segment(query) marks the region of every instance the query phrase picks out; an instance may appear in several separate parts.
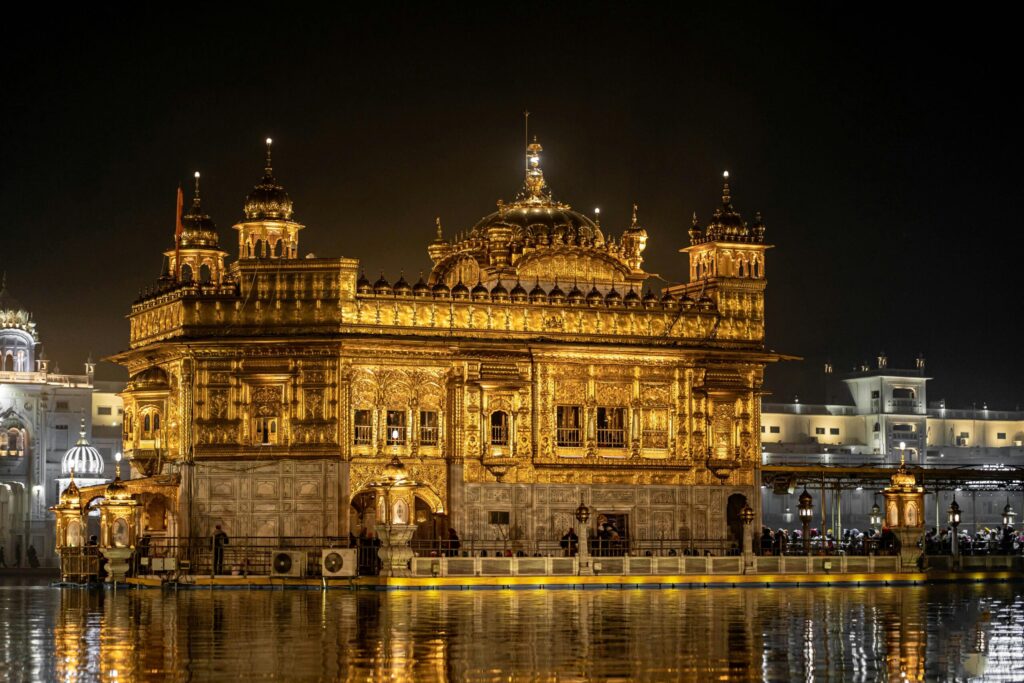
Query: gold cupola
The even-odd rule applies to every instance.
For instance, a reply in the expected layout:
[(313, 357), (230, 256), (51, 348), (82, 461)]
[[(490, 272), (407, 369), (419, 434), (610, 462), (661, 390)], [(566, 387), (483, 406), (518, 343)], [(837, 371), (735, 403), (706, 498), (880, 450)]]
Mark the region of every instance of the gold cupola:
[(194, 174), (194, 194), (190, 208), (184, 215), (180, 215), (181, 197), (179, 187), (179, 222), (176, 227), (175, 244), (173, 248), (164, 252), (169, 268), (167, 278), (185, 283), (218, 284), (222, 282), (224, 271), (224, 259), (228, 253), (220, 249), (216, 225), (209, 215), (205, 213), (202, 207), (200, 189), (200, 174), (197, 170)]
[(239, 231), (239, 259), (260, 259), (273, 258), (298, 259), (298, 233), (304, 226), (293, 220), (294, 212), (292, 199), (276, 179), (273, 171), (271, 151), (272, 139), (267, 137), (265, 166), (262, 180), (248, 193), (244, 207), (244, 220), (233, 227)]

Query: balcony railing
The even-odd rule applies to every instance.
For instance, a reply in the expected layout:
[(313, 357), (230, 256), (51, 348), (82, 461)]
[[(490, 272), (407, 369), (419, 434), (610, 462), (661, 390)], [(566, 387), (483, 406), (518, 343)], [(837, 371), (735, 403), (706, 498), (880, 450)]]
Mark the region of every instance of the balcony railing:
[(503, 425), (491, 425), (491, 445), (508, 445), (508, 441), (509, 435), (507, 426)]
[(625, 448), (625, 429), (597, 428), (597, 442), (599, 448)]
[(438, 444), (439, 434), (439, 429), (435, 426), (422, 426), (420, 432), (420, 444), (426, 446), (435, 446)]
[(354, 432), (354, 445), (370, 445), (372, 442), (372, 425), (355, 425)]
[(559, 427), (556, 429), (557, 445), (561, 447), (578, 447), (582, 446), (581, 429), (577, 427)]

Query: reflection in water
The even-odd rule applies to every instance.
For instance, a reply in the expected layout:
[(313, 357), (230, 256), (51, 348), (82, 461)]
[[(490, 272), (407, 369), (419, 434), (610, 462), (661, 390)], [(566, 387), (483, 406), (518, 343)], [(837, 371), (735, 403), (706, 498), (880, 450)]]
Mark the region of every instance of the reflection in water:
[(131, 590), (93, 591), (26, 586), (0, 586), (0, 636), (6, 661), (0, 675), (4, 680), (121, 681), (144, 679), (385, 680), (774, 680), (945, 680), (983, 673), (986, 680), (1023, 680), (1024, 672), (1024, 585), (1003, 584), (982, 586), (585, 591), (428, 591), (420, 592)]

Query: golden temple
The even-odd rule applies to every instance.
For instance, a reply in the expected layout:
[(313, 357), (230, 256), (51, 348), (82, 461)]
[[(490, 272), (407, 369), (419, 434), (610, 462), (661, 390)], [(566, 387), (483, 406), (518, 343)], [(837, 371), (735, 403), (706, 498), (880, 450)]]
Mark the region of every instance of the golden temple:
[(748, 503), (759, 515), (760, 399), (765, 365), (783, 358), (764, 347), (765, 229), (759, 215), (749, 226), (733, 207), (728, 178), (710, 223), (690, 228), (688, 281), (653, 293), (642, 265), (648, 238), (634, 206), (631, 224), (617, 235), (553, 197), (542, 172), (540, 144), (535, 140), (526, 147), (525, 184), (516, 197), (448, 241), (439, 222), (427, 252), (434, 265), (427, 280), (368, 280), (356, 259), (300, 257), (293, 202), (276, 178), (268, 142), (264, 176), (250, 193), (237, 226), (239, 257), (226, 265), (213, 222), (203, 209), (198, 189), (169, 251), (167, 272), (130, 308), (130, 348), (112, 358), (131, 373), (124, 397), (124, 451), (141, 477), (174, 477), (175, 500), (142, 511), (145, 534), (209, 535), (218, 523), (233, 536), (346, 536), (372, 524), (373, 507), (360, 499), (396, 454), (418, 484), (413, 514), (421, 537), (445, 537), (452, 526), (465, 538), (488, 538), (499, 531), (510, 539), (558, 539), (573, 523), (573, 510), (584, 500), (598, 515), (614, 516), (627, 538), (740, 540), (739, 510)]

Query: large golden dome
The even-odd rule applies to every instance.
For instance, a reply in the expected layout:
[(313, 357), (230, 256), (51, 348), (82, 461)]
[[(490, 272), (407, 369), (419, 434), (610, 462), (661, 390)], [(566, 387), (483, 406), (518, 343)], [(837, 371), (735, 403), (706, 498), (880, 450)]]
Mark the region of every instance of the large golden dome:
[(553, 199), (544, 177), (540, 164), (541, 145), (535, 139), (526, 149), (526, 173), (523, 188), (511, 203), (498, 202), (497, 210), (483, 217), (469, 230), (459, 234), (451, 243), (444, 240), (439, 223), (437, 238), (427, 249), (435, 264), (430, 279), (431, 283), (445, 282), (450, 288), (460, 281), (491, 283), (503, 279), (509, 281), (536, 279), (550, 283), (559, 280), (597, 283), (608, 285), (618, 282), (642, 282), (648, 275), (640, 267), (647, 234), (637, 223), (635, 209), (633, 223), (618, 240), (606, 237), (598, 221), (575, 211), (570, 205)]

